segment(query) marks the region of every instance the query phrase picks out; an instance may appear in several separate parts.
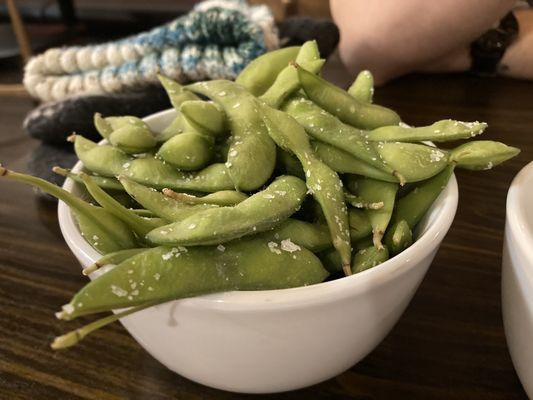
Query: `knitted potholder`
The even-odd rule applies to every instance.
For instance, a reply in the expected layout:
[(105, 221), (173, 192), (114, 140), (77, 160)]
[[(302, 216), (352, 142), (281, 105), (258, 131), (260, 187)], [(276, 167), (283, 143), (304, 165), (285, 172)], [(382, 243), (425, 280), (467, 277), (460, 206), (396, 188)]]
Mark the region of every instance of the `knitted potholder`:
[(249, 7), (244, 0), (209, 0), (197, 5), (191, 12), (160, 27), (117, 41), (97, 45), (53, 48), (31, 59), (25, 67), (24, 84), (29, 93), (43, 101), (60, 100), (74, 95), (112, 93), (154, 82), (158, 71), (167, 76), (182, 82), (211, 79), (233, 79), (250, 61), (266, 51), (278, 47), (278, 38), (272, 14), (266, 6)]

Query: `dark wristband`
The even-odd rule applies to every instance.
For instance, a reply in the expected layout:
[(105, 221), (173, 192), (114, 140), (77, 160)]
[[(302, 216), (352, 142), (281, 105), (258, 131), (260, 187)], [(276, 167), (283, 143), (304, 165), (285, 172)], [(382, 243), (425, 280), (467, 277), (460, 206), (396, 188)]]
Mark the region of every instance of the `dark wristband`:
[(518, 22), (513, 12), (509, 12), (501, 21), (498, 27), (491, 29), (471, 44), (470, 52), (472, 60), (471, 72), (480, 75), (487, 76), (492, 76), (496, 75), (499, 64), (507, 48), (516, 38), (518, 34)]

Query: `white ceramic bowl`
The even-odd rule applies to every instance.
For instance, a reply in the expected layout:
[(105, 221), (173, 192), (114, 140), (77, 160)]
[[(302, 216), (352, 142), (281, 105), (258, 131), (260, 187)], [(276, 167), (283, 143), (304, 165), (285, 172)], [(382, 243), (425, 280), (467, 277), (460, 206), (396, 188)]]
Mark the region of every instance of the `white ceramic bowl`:
[[(230, 391), (252, 393), (268, 393), (292, 390), (318, 383), (340, 374), (355, 364), (376, 347), (392, 328), (402, 314), (423, 278), (453, 220), (457, 207), (458, 195), (456, 179), (453, 175), (448, 185), (421, 223), (418, 240), (407, 250), (379, 266), (350, 277), (306, 287), (266, 291), (230, 292), (174, 301), (151, 308), (122, 319), (122, 323), (135, 339), (154, 357), (170, 369), (183, 376), (205, 385)], [(66, 205), (59, 202), (59, 220), (62, 232), (68, 245), (84, 267), (92, 263), (100, 256), (82, 238)], [(145, 118), (146, 122), (157, 132), (163, 129), (175, 115), (174, 111), (165, 111)], [(76, 185), (68, 179), (63, 188), (76, 192)]]
[(507, 196), (506, 221), (502, 266), (502, 307), (505, 332), (512, 359), (519, 377), (529, 397), (533, 397), (533, 348), (532, 344), (533, 332), (533, 162), (531, 162), (516, 176), (511, 185)]

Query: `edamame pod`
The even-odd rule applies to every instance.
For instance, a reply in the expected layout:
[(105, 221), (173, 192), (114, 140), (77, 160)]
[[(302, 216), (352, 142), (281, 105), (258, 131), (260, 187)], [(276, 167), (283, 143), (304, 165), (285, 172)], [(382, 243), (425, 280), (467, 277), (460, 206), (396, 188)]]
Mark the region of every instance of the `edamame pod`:
[(404, 219), (395, 223), (389, 227), (385, 235), (384, 240), (385, 244), (391, 255), (395, 255), (400, 253), (407, 248), (413, 243), (413, 235), (408, 223)]
[[(293, 93), (299, 89), (300, 84), (297, 73), (292, 66), (287, 65), (278, 75), (273, 83), (270, 87), (260, 98), (267, 104), (274, 108), (279, 108), (284, 101)], [(301, 47), (296, 58), (296, 63), (298, 63), (313, 73), (318, 73), (325, 62), (320, 56), (317, 43), (314, 40), (305, 42)]]
[(343, 269), (348, 276), (351, 272), (350, 268), (351, 252), (350, 234), (348, 222), (347, 208), (344, 199), (342, 188), (342, 183), (338, 175), (319, 159), (315, 155), (312, 150), (307, 136), (303, 128), (291, 117), (285, 113), (272, 108), (266, 105), (262, 105), (264, 113), (264, 119), (270, 135), (277, 145), (284, 150), (292, 152), (299, 160), (305, 173), (307, 186), (315, 200), (319, 203), (329, 228), (333, 246), (339, 251), (343, 264)]
[(138, 203), (158, 216), (170, 222), (175, 221), (180, 221), (197, 212), (210, 208), (217, 207), (216, 205), (202, 204), (194, 205), (184, 204), (166, 196), (154, 189), (138, 183), (123, 176), (119, 176), (119, 180), (128, 194), (134, 198)]
[(72, 135), (67, 139), (71, 142), (74, 142), (74, 151), (83, 164), (85, 168), (94, 173), (107, 177), (114, 177), (122, 172), (125, 164), (130, 162), (134, 159), (119, 149), (109, 145), (100, 145), (79, 135)]
[(100, 113), (95, 113), (93, 117), (93, 122), (95, 127), (98, 132), (103, 138), (108, 139), (111, 134), (113, 130), (110, 124), (102, 117)]
[(306, 131), (313, 138), (332, 145), (349, 153), (353, 156), (370, 165), (392, 175), (394, 174), (394, 170), (383, 161), (375, 148), (375, 144), (367, 141), (364, 132), (351, 126), (345, 124), (331, 114), (323, 110), (311, 101), (300, 96), (294, 96), (283, 106), (283, 110), (293, 117)]
[(342, 272), (342, 262), (339, 253), (333, 248), (322, 251), (322, 252), (318, 254), (319, 259), (321, 260), (322, 264), (327, 271), (333, 274), (335, 273)]
[(397, 125), (400, 121), (400, 117), (394, 111), (384, 107), (368, 103), (361, 102), (354, 98), (346, 92), (303, 68), (295, 65), (301, 85), (308, 97), (315, 103), (327, 111), (336, 116), (342, 121), (348, 124), (361, 129), (374, 129), (382, 126), (393, 125)]
[(276, 160), (276, 146), (269, 136), (258, 107), (256, 99), (243, 88), (233, 82), (221, 80), (198, 83), (187, 86), (190, 90), (208, 97), (222, 106), (227, 116), (231, 133), (231, 141), (226, 164), (229, 174), (236, 190), (250, 191), (259, 188), (269, 179), (274, 169)]
[(253, 60), (240, 72), (235, 81), (238, 84), (244, 87), (256, 97), (261, 96), (274, 82), (279, 73), (291, 62), (295, 60), (300, 49), (300, 46), (292, 46), (283, 48), (266, 53)]
[[(291, 242), (295, 244), (303, 247), (313, 252), (321, 251), (332, 246), (330, 234), (327, 225), (306, 222), (292, 218), (289, 218), (279, 226), (270, 231), (265, 232), (259, 237), (270, 242), (275, 242), (269, 246), (280, 250), (291, 246)], [(339, 268), (342, 268), (340, 263)]]
[(227, 125), (226, 116), (223, 110), (217, 104), (210, 102), (198, 100), (189, 101), (183, 102), (180, 108), (180, 111), (189, 124), (200, 133), (207, 135), (214, 138), (223, 136), (227, 131)]
[(350, 95), (361, 102), (372, 103), (373, 96), (374, 92), (374, 81), (373, 76), (370, 71), (364, 70), (359, 73), (354, 81), (347, 91), (349, 95)]
[(212, 192), (222, 190), (229, 190), (233, 188), (233, 184), (231, 180), (224, 164), (218, 163), (212, 164), (199, 171), (191, 172), (181, 172), (177, 171), (172, 167), (155, 158), (138, 158), (131, 162), (129, 166), (124, 168), (122, 173), (131, 179), (141, 183), (145, 183), (157, 189), (170, 188), (176, 190), (192, 190), (202, 192)]
[(131, 257), (139, 253), (148, 250), (145, 248), (135, 248), (133, 249), (128, 249), (122, 250), (107, 254), (100, 258), (99, 260), (87, 267), (82, 270), (82, 274), (86, 276), (99, 269), (107, 265), (117, 265)]
[(378, 169), (354, 157), (350, 154), (338, 148), (316, 140), (313, 144), (314, 151), (321, 160), (336, 172), (355, 174), (383, 181), (392, 182), (398, 182), (398, 178), (395, 176)]
[(366, 138), (371, 141), (417, 142), (422, 141), (444, 142), (471, 138), (480, 134), (485, 130), (488, 124), (479, 122), (464, 122), (447, 119), (436, 122), (431, 125), (422, 127), (411, 127), (403, 125), (390, 126), (386, 126), (378, 128), (366, 133)]
[(376, 209), (366, 209), (365, 211), (372, 225), (373, 241), (375, 246), (379, 248), (382, 247), (381, 240), (385, 232), (391, 218), (394, 207), (395, 199), (398, 188), (398, 184), (384, 182), (368, 178), (359, 178), (357, 181), (357, 194), (364, 198), (369, 202), (383, 202), (383, 207)]
[(352, 266), (352, 272), (355, 274), (366, 270), (374, 267), (388, 260), (389, 259), (389, 255), (387, 247), (383, 246), (381, 248), (377, 248), (374, 246), (370, 246), (370, 247), (360, 250), (354, 255)]
[(230, 243), (224, 246), (194, 247), (155, 247), (129, 258), (101, 276), (90, 282), (75, 295), (67, 306), (63, 307), (62, 319), (72, 319), (79, 316), (139, 305), (149, 302), (160, 303), (181, 298), (197, 296), (202, 294), (234, 290), (265, 290), (304, 286), (322, 282), (328, 275), (317, 258), (313, 253), (299, 246), (282, 249), (279, 253), (273, 251), (264, 240), (253, 239)]
[(452, 150), (450, 156), (450, 162), (455, 163), (457, 167), (472, 170), (487, 170), (515, 156), (520, 153), (520, 150), (514, 147), (508, 146), (500, 142), (492, 141), (473, 141), (464, 144)]
[(377, 150), (383, 161), (400, 174), (403, 179), (399, 182), (403, 185), (406, 182), (415, 182), (427, 179), (435, 175), (444, 169), (448, 163), (448, 151), (421, 144), (394, 142), (379, 142), (377, 146)]
[(293, 176), (282, 176), (269, 185), (266, 189), (255, 194), (233, 207), (219, 207), (198, 212), (181, 221), (155, 229), (146, 235), (148, 241), (157, 245), (193, 245), (191, 246), (218, 244), (268, 230), (278, 225), (299, 209), (306, 193), (306, 187), (303, 181)]
[(305, 180), (305, 175), (302, 168), (301, 164), (297, 158), (292, 154), (278, 147), (277, 150), (277, 165), (282, 173), (295, 176), (301, 179)]
[(198, 170), (206, 166), (212, 158), (214, 154), (213, 141), (209, 138), (194, 132), (186, 132), (172, 137), (162, 144), (157, 153), (159, 157), (180, 170), (187, 171), (193, 171)]
[[(124, 190), (122, 186), (119, 181), (115, 178), (97, 176), (95, 175), (91, 175), (92, 180), (99, 186), (104, 189), (109, 190), (113, 190), (122, 191)], [(55, 173), (62, 176), (67, 177), (75, 181), (75, 182), (83, 184), (83, 180), (81, 178), (79, 173), (73, 172), (69, 169), (62, 168), (58, 166), (54, 166), (51, 170)]]
[(158, 73), (157, 77), (166, 91), (173, 107), (177, 110), (179, 110), (182, 103), (186, 101), (195, 100), (199, 100), (199, 97), (189, 91), (185, 90), (182, 85), (175, 81)]
[(156, 146), (157, 140), (144, 121), (134, 116), (119, 116), (103, 118), (97, 112), (94, 117), (95, 126), (101, 135), (106, 139), (114, 146), (129, 154), (141, 153), (150, 150)]
[(25, 183), (38, 188), (66, 203), (70, 208), (79, 226), (80, 232), (90, 245), (100, 253), (105, 254), (125, 249), (137, 247), (137, 242), (133, 233), (125, 223), (104, 209), (87, 203), (61, 188), (42, 179), (8, 170), (0, 166), (0, 178), (3, 178)]
[(90, 195), (106, 210), (125, 223), (142, 239), (146, 233), (158, 227), (165, 225), (166, 221), (160, 218), (150, 218), (139, 216), (132, 210), (125, 207), (109, 195), (92, 180), (89, 175), (81, 172), (80, 176), (86, 187)]
[(368, 216), (363, 210), (351, 208), (348, 212), (348, 218), (350, 230), (350, 236), (352, 244), (362, 239), (367, 237), (372, 234), (372, 225)]
[(449, 179), (453, 172), (454, 166), (449, 164), (443, 171), (431, 178), (422, 182), (403, 197), (398, 200), (392, 219), (392, 223), (395, 224), (403, 220), (407, 222), (412, 231), (431, 206), (448, 183)]
[(233, 189), (233, 184), (224, 164), (216, 163), (196, 172), (182, 172), (178, 171), (168, 164), (152, 157), (134, 158), (109, 145), (99, 145), (78, 135), (72, 135), (70, 140), (75, 142), (74, 150), (86, 169), (104, 176), (112, 177), (120, 175), (124, 175), (137, 182), (147, 184), (158, 189), (169, 188), (177, 190), (194, 190), (204, 192), (210, 192)]
[(193, 131), (194, 129), (186, 120), (182, 114), (178, 114), (172, 121), (161, 133), (156, 136), (156, 138), (159, 143), (163, 143), (175, 136), (188, 131)]
[(237, 204), (248, 198), (246, 194), (236, 191), (227, 190), (215, 192), (204, 196), (200, 197), (185, 193), (179, 193), (165, 187), (162, 192), (164, 195), (180, 202), (193, 205), (202, 204), (212, 204), (220, 206), (232, 206)]

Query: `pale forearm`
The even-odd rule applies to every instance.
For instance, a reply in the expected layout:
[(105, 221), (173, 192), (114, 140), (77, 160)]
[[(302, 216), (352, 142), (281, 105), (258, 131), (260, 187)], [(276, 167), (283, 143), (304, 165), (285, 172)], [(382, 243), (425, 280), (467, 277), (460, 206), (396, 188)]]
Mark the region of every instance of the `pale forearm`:
[(505, 15), (514, 4), (514, 0), (441, 0), (437, 2), (422, 0), (385, 0), (375, 1), (353, 0), (331, 0), (331, 9), (333, 17), (341, 31), (340, 54), (347, 67), (354, 72), (366, 68), (372, 70), (378, 83), (383, 82), (399, 75), (420, 69), (443, 56), (456, 52), (462, 47), (466, 48), (471, 42), (488, 30), (491, 26)]

